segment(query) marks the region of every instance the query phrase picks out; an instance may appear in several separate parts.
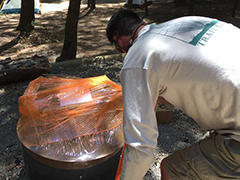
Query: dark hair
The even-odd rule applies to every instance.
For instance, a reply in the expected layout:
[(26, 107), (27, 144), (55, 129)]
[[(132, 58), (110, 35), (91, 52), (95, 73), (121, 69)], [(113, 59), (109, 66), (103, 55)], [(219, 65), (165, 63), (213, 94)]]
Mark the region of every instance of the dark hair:
[(122, 8), (121, 8), (113, 15), (109, 21), (107, 26), (106, 33), (107, 37), (110, 42), (110, 43), (114, 43), (113, 36), (117, 35), (118, 34), (120, 36), (128, 36), (132, 34), (132, 33), (136, 27), (138, 25), (143, 21), (136, 13), (130, 10), (126, 10)]

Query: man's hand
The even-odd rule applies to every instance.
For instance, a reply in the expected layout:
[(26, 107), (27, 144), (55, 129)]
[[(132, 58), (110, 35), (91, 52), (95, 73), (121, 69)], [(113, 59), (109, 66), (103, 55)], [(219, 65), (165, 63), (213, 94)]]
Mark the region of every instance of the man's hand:
[(160, 102), (162, 104), (166, 104), (173, 105), (164, 98), (160, 96), (158, 98), (158, 102)]

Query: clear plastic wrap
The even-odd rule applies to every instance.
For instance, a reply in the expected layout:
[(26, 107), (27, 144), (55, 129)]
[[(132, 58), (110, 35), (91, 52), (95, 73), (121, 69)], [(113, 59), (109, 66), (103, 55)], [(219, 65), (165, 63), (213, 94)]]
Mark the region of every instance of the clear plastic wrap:
[(50, 159), (72, 162), (82, 162), (94, 160), (104, 157), (117, 151), (123, 146), (122, 113), (123, 108), (122, 99), (122, 91), (121, 86), (113, 82), (104, 75), (96, 77), (82, 79), (78, 78), (61, 78), (56, 76), (48, 77), (40, 77), (31, 82), (23, 95), (19, 99), (19, 106), (20, 118), (17, 125), (17, 130), (18, 136), (23, 145), (37, 154)]

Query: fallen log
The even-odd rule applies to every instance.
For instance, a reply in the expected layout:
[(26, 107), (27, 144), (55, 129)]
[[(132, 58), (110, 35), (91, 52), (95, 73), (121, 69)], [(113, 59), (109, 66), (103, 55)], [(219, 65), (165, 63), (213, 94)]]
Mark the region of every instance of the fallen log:
[(30, 58), (21, 59), (11, 60), (11, 58), (7, 58), (7, 59), (0, 61), (0, 84), (7, 84), (15, 82), (17, 82), (25, 80), (32, 80), (43, 74), (48, 73), (49, 73), (50, 69), (48, 58), (44, 56), (39, 56), (35, 55)]

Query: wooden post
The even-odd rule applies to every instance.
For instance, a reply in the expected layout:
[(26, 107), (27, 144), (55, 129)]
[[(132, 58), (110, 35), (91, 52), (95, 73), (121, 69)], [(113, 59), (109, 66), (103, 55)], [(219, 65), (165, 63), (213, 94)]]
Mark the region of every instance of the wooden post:
[(90, 6), (90, 9), (95, 9), (96, 8), (96, 4), (95, 0), (88, 0), (88, 9)]
[(132, 4), (133, 0), (128, 0), (128, 10), (131, 10), (132, 8)]
[(145, 0), (145, 16), (148, 16), (148, 9), (147, 0)]
[(96, 5), (95, 4), (95, 0), (91, 0), (91, 9), (95, 9)]

